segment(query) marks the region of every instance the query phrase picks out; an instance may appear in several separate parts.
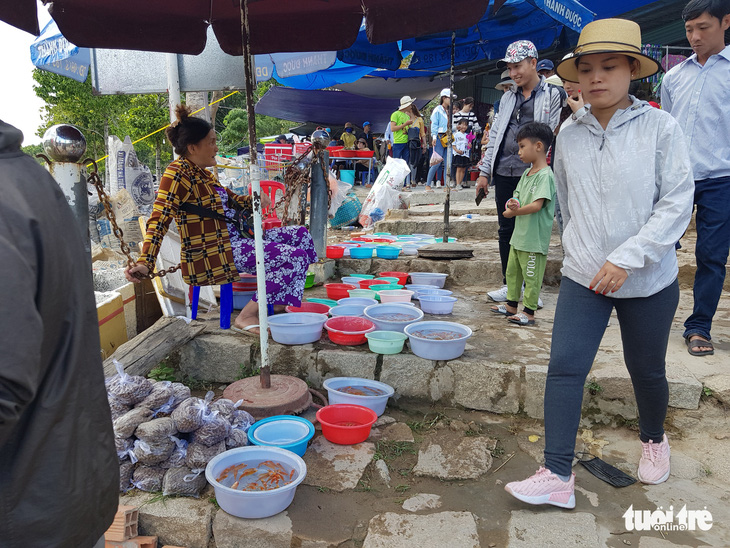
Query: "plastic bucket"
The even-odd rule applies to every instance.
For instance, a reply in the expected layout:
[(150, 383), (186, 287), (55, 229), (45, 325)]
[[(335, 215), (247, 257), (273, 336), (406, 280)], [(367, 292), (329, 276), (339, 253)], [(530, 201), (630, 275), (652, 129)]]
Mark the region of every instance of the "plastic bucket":
[(293, 452), (300, 456), (304, 456), (309, 441), (314, 436), (315, 430), (311, 422), (303, 418), (287, 415), (271, 416), (258, 421), (248, 429), (248, 439), (254, 445), (279, 447)]
[(340, 170), (340, 181), (353, 185), (355, 181), (355, 170)]

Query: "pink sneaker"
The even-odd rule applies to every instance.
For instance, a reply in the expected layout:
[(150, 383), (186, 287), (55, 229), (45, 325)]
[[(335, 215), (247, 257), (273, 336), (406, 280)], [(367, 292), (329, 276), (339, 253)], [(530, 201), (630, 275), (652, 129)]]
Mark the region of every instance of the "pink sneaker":
[(574, 488), (575, 474), (571, 474), (570, 480), (565, 482), (544, 467), (540, 467), (536, 474), (522, 481), (505, 484), (505, 490), (516, 498), (524, 502), (535, 505), (549, 504), (564, 508), (575, 508)]
[(666, 434), (665, 434), (661, 443), (655, 443), (651, 440), (647, 443), (642, 443), (642, 455), (639, 463), (637, 475), (641, 482), (647, 484), (658, 484), (667, 480), (670, 474), (670, 448)]

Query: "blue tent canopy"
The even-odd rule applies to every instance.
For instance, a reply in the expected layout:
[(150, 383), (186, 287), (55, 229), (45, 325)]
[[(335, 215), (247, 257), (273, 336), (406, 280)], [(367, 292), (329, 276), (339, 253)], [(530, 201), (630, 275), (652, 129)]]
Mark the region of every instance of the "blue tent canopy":
[[(341, 91), (323, 91), (301, 90), (277, 86), (269, 89), (255, 106), (256, 113), (298, 122), (311, 122), (326, 126), (340, 127), (349, 121), (358, 126), (360, 120), (369, 120), (374, 133), (380, 133), (384, 131), (392, 113), (398, 109), (399, 104), (397, 99), (379, 99), (359, 96)], [(421, 108), (431, 99), (415, 100), (416, 107)]]
[(90, 61), (90, 50), (86, 48), (80, 48), (69, 42), (61, 33), (55, 21), (51, 20), (43, 29), (38, 37), (30, 46), (31, 61), (33, 65), (44, 70), (69, 77), (80, 82), (84, 82), (88, 76)]

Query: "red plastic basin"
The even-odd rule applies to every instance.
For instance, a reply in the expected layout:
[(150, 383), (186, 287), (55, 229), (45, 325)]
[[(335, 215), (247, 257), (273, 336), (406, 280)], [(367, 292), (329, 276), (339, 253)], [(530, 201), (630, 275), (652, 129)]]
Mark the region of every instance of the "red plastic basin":
[(326, 246), (326, 254), (327, 258), (334, 259), (342, 258), (344, 254), (345, 247), (333, 245), (334, 246)]
[(374, 157), (374, 151), (360, 151), (354, 150), (356, 151), (352, 151), (354, 157), (367, 158)]
[(341, 345), (350, 345), (352, 346), (364, 344), (368, 341), (364, 335), (375, 330), (375, 324), (369, 320), (361, 317), (347, 316), (338, 316), (329, 319), (325, 322), (324, 327), (328, 332), (328, 336), (333, 343)]
[(357, 289), (357, 286), (351, 284), (337, 283), (324, 284), (328, 298), (336, 300), (349, 297), (348, 291), (352, 289)]
[(377, 414), (372, 410), (363, 406), (348, 404), (334, 404), (323, 407), (317, 411), (316, 416), (322, 427), (322, 433), (327, 440), (333, 443), (343, 445), (350, 445), (364, 442), (368, 438), (372, 425), (377, 421)]
[(328, 314), (330, 308), (327, 304), (312, 302), (302, 302), (301, 306), (297, 307), (291, 306), (286, 306), (285, 311), (289, 313), (311, 313)]
[(362, 289), (370, 289), (371, 284), (372, 285), (389, 284), (389, 282), (384, 280), (363, 280), (359, 282), (361, 290)]
[(379, 275), (381, 277), (398, 277), (398, 284), (406, 286), (407, 281), (408, 273), (404, 272), (394, 271), (390, 271), (386, 272), (380, 272)]

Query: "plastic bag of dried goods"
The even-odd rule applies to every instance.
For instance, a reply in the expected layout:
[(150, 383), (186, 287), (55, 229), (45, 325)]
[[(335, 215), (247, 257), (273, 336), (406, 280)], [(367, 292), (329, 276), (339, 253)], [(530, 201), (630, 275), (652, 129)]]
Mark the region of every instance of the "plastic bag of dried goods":
[(201, 492), (205, 487), (207, 482), (204, 474), (195, 473), (190, 468), (184, 467), (177, 467), (168, 469), (163, 478), (162, 489), (164, 495), (173, 495), (190, 496), (198, 498)]
[(120, 485), (119, 483), (120, 492), (125, 493), (131, 489), (132, 487), (131, 481), (134, 469), (135, 469), (135, 464), (129, 461), (126, 461), (120, 464)]
[(171, 416), (178, 431), (182, 433), (189, 433), (201, 427), (203, 423), (203, 416), (208, 412), (208, 407), (205, 401), (196, 397), (190, 397), (179, 404), (173, 411)]
[(135, 431), (135, 436), (141, 440), (151, 442), (167, 439), (171, 436), (175, 435), (178, 433), (173, 420), (171, 417), (163, 417), (161, 418), (156, 418), (140, 424)]
[(174, 397), (174, 392), (171, 381), (158, 381), (153, 384), (150, 392), (143, 400), (136, 404), (137, 407), (146, 407), (156, 412), (161, 407), (167, 403), (170, 398)]
[(230, 431), (229, 435), (226, 439), (226, 447), (230, 449), (238, 447), (243, 447), (249, 445), (249, 442), (247, 434), (243, 429), (235, 428), (232, 427)]
[(162, 481), (165, 471), (164, 469), (156, 466), (140, 465), (136, 466), (133, 473), (131, 482), (134, 487), (143, 491), (150, 492), (156, 492), (161, 490), (162, 486)]
[(245, 432), (247, 432), (251, 425), (255, 423), (253, 416), (244, 410), (236, 409), (233, 414), (231, 418), (231, 423), (232, 427), (241, 429)]
[(120, 463), (129, 459), (130, 455), (130, 451), (133, 449), (134, 443), (134, 438), (115, 438), (115, 444), (116, 450), (118, 457)]
[(174, 399), (172, 405), (172, 409), (176, 408), (181, 402), (191, 397), (191, 393), (190, 388), (183, 384), (178, 382), (173, 382), (171, 386), (173, 390)]
[(149, 394), (152, 389), (153, 382), (141, 376), (131, 376), (124, 372), (123, 365), (115, 359), (113, 362), (116, 368), (117, 372), (107, 383), (107, 393), (122, 403), (128, 405), (135, 405), (141, 401)]
[(170, 437), (164, 440), (160, 440), (153, 442), (146, 442), (138, 439), (134, 443), (133, 453), (137, 461), (144, 465), (157, 465), (167, 460), (171, 455), (176, 446), (174, 442)]
[(121, 402), (114, 396), (108, 395), (108, 400), (111, 412), (112, 420), (113, 421), (128, 412), (132, 407)]
[(190, 468), (194, 470), (204, 469), (207, 464), (212, 458), (226, 450), (225, 442), (221, 442), (212, 446), (207, 446), (200, 443), (191, 443), (188, 445), (186, 457), (186, 465)]
[[(230, 422), (230, 419), (237, 406), (232, 400), (225, 398), (220, 398), (214, 401), (210, 404), (210, 408), (213, 413), (217, 411), (219, 415), (226, 419)], [(238, 400), (242, 403), (243, 400)]]
[(196, 443), (201, 443), (208, 446), (212, 446), (221, 442), (227, 437), (231, 427), (229, 421), (219, 415), (217, 411), (213, 411), (203, 417), (203, 423), (201, 427), (193, 432), (191, 436), (191, 442)]
[(172, 439), (175, 444), (175, 448), (169, 458), (160, 464), (161, 467), (167, 469), (177, 467), (181, 467), (185, 465), (186, 454), (187, 454), (188, 441), (172, 436)]
[(132, 436), (139, 425), (150, 420), (152, 416), (152, 411), (146, 408), (134, 408), (118, 418), (113, 423), (113, 427), (116, 438), (128, 438)]

